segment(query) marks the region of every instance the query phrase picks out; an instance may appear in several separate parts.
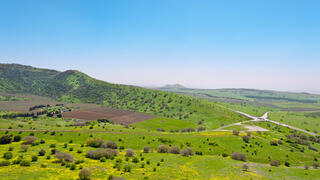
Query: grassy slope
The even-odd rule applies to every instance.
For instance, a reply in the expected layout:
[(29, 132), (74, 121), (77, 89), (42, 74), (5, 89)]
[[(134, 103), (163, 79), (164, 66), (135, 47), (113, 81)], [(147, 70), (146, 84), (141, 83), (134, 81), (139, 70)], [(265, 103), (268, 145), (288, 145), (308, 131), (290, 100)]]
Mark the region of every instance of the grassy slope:
[(0, 72), (1, 76), (0, 83), (0, 91), (19, 93), (29, 93), (53, 98), (69, 102), (81, 102), (103, 104), (109, 107), (139, 112), (144, 112), (164, 117), (189, 121), (196, 123), (204, 118), (204, 126), (211, 128), (216, 128), (223, 124), (227, 124), (237, 121), (245, 120), (244, 118), (229, 110), (216, 105), (211, 102), (172, 93), (155, 90), (151, 90), (130, 86), (112, 84), (94, 79), (80, 72), (71, 70), (62, 72), (52, 70), (40, 69), (27, 66), (17, 65), (0, 64)]

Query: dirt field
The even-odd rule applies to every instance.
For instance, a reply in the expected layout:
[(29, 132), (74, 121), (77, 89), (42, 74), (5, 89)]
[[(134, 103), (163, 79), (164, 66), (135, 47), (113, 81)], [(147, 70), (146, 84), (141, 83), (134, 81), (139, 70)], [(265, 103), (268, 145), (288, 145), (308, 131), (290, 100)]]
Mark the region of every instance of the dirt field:
[[(151, 115), (142, 113), (138, 113), (124, 110), (113, 109), (105, 107), (100, 105), (92, 104), (79, 104), (63, 103), (67, 106), (71, 106), (77, 109), (70, 112), (66, 112), (61, 115), (66, 118), (73, 118), (85, 120), (95, 120), (105, 118), (113, 121), (117, 124), (129, 124), (155, 118), (156, 116)], [(37, 96), (31, 95), (15, 95), (13, 96), (30, 98), (32, 100), (26, 101), (20, 101), (0, 102), (0, 111), (9, 111), (24, 112), (28, 112), (29, 107), (42, 104), (46, 105), (47, 104), (53, 105), (62, 103), (62, 102), (52, 100), (48, 98), (44, 97)]]

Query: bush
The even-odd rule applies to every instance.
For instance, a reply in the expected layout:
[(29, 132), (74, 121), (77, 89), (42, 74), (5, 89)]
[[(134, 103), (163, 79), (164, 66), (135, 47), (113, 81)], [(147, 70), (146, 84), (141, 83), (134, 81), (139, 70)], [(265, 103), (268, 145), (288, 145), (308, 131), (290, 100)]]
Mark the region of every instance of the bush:
[(309, 169), (309, 165), (305, 164), (304, 167), (304, 169), (308, 170)]
[(180, 131), (182, 132), (195, 132), (195, 129), (193, 128), (185, 128)]
[(59, 152), (55, 154), (55, 157), (61, 161), (63, 160), (67, 162), (74, 162), (75, 161), (73, 156), (74, 155), (63, 152)]
[(270, 163), (271, 166), (279, 166), (280, 164), (278, 160), (271, 160)]
[(134, 158), (133, 158), (132, 162), (134, 163), (138, 163), (139, 161), (140, 160), (136, 157)]
[(106, 162), (106, 158), (105, 157), (101, 157), (100, 160), (100, 162)]
[(278, 146), (278, 141), (274, 140), (272, 140), (271, 142), (270, 140), (270, 145), (273, 146)]
[(227, 157), (228, 155), (229, 154), (223, 153), (222, 152), (222, 157)]
[(233, 152), (231, 155), (231, 158), (235, 160), (243, 161), (247, 161), (245, 160), (247, 159), (245, 154), (237, 152)]
[(36, 156), (32, 156), (32, 162), (36, 162), (38, 159), (38, 157)]
[(319, 165), (316, 161), (313, 165), (314, 170), (315, 169), (318, 169)]
[(290, 163), (286, 161), (285, 164), (285, 166), (290, 167)]
[(76, 169), (76, 165), (74, 164), (73, 163), (70, 167), (70, 170), (75, 170)]
[(245, 143), (249, 143), (250, 137), (248, 136), (243, 136), (242, 138)]
[(239, 132), (235, 130), (231, 131), (234, 133), (232, 134), (238, 136), (239, 134)]
[(158, 153), (167, 153), (169, 148), (168, 147), (167, 145), (161, 145), (159, 146), (158, 147)]
[(40, 142), (40, 144), (44, 144), (45, 142), (45, 140), (41, 139)]
[(28, 145), (21, 145), (21, 149), (25, 152), (27, 152), (27, 151), (29, 147)]
[(198, 127), (197, 130), (198, 132), (206, 130), (206, 128), (202, 126)]
[(8, 135), (4, 135), (0, 137), (0, 144), (10, 144), (12, 141), (12, 137)]
[(242, 167), (243, 171), (248, 171), (249, 167), (247, 164), (243, 164)]
[(15, 136), (14, 137), (14, 142), (17, 142), (21, 141), (21, 136), (17, 135)]
[(91, 172), (87, 169), (82, 169), (79, 173), (79, 179), (82, 180), (90, 180), (91, 178)]
[(30, 166), (31, 163), (29, 162), (31, 161), (23, 160), (20, 162), (20, 166)]
[(38, 154), (40, 155), (38, 156), (44, 156), (46, 152), (46, 151), (42, 149), (43, 150), (40, 150)]
[(103, 140), (98, 138), (93, 138), (95, 139), (89, 139), (87, 142), (87, 146), (94, 147), (98, 148), (99, 147), (105, 142)]
[(129, 149), (126, 150), (126, 155), (127, 157), (131, 157), (135, 156), (135, 154), (134, 150), (129, 148)]
[(107, 149), (103, 149), (91, 150), (86, 153), (86, 157), (88, 158), (95, 159), (99, 159), (103, 157), (107, 158), (108, 159), (113, 158), (111, 157), (117, 156), (118, 153), (117, 150), (111, 149), (105, 148)]
[(180, 152), (180, 154), (183, 156), (187, 156), (185, 157), (190, 156), (194, 155), (194, 153), (193, 149), (188, 147), (188, 148), (185, 149)]
[(131, 166), (129, 164), (126, 164), (126, 166), (125, 164), (123, 168), (124, 172), (131, 172)]
[(32, 136), (26, 136), (24, 139), (23, 145), (24, 144), (32, 144), (38, 139), (36, 137)]
[(145, 153), (149, 153), (150, 152), (150, 148), (147, 146), (146, 145), (143, 149), (144, 154)]
[(170, 153), (175, 154), (179, 154), (180, 152), (180, 151), (179, 147), (175, 145), (175, 146), (170, 147), (169, 152)]
[(0, 166), (9, 166), (10, 164), (10, 162), (5, 160), (6, 161), (1, 161), (0, 164)]
[(13, 148), (12, 146), (8, 148), (8, 151), (13, 151), (14, 150), (14, 146)]
[(118, 147), (116, 142), (112, 141), (108, 141), (108, 142), (103, 143), (101, 147), (104, 148), (117, 149)]
[(6, 152), (3, 154), (3, 158), (7, 159), (8, 161), (8, 159), (12, 159), (13, 155), (11, 152)]

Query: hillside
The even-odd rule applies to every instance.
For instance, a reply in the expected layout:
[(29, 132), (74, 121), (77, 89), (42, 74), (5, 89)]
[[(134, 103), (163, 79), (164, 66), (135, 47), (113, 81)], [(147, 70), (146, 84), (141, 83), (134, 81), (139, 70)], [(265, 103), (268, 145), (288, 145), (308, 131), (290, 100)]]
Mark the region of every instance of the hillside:
[(190, 121), (196, 123), (203, 120), (203, 125), (212, 128), (216, 128), (224, 124), (228, 124), (232, 122), (244, 120), (244, 118), (233, 112), (227, 109), (217, 105), (211, 102), (173, 93), (156, 90), (150, 90), (132, 86), (112, 84), (92, 78), (87, 75), (75, 70), (70, 70), (63, 72), (52, 70), (35, 68), (33, 67), (14, 64), (0, 64), (0, 91), (10, 93), (26, 93), (43, 96), (50, 97), (54, 99), (66, 102), (81, 103), (89, 103), (102, 104), (108, 107), (152, 114), (165, 117)]

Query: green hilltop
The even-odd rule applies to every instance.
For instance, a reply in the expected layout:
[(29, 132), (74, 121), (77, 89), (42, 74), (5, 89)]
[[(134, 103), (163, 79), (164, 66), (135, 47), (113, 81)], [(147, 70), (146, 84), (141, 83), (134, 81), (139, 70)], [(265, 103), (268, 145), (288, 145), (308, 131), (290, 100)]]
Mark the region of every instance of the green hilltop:
[(216, 128), (222, 125), (244, 120), (245, 118), (213, 102), (208, 101), (164, 91), (146, 89), (138, 87), (125, 85), (113, 84), (98, 80), (78, 71), (72, 70), (61, 72), (53, 70), (35, 68), (30, 66), (26, 66), (15, 64), (0, 64), (0, 92), (15, 93), (26, 93), (49, 97), (65, 102), (102, 104), (108, 107), (152, 114), (163, 117), (189, 121), (196, 123), (202, 121), (204, 126), (208, 128)]

